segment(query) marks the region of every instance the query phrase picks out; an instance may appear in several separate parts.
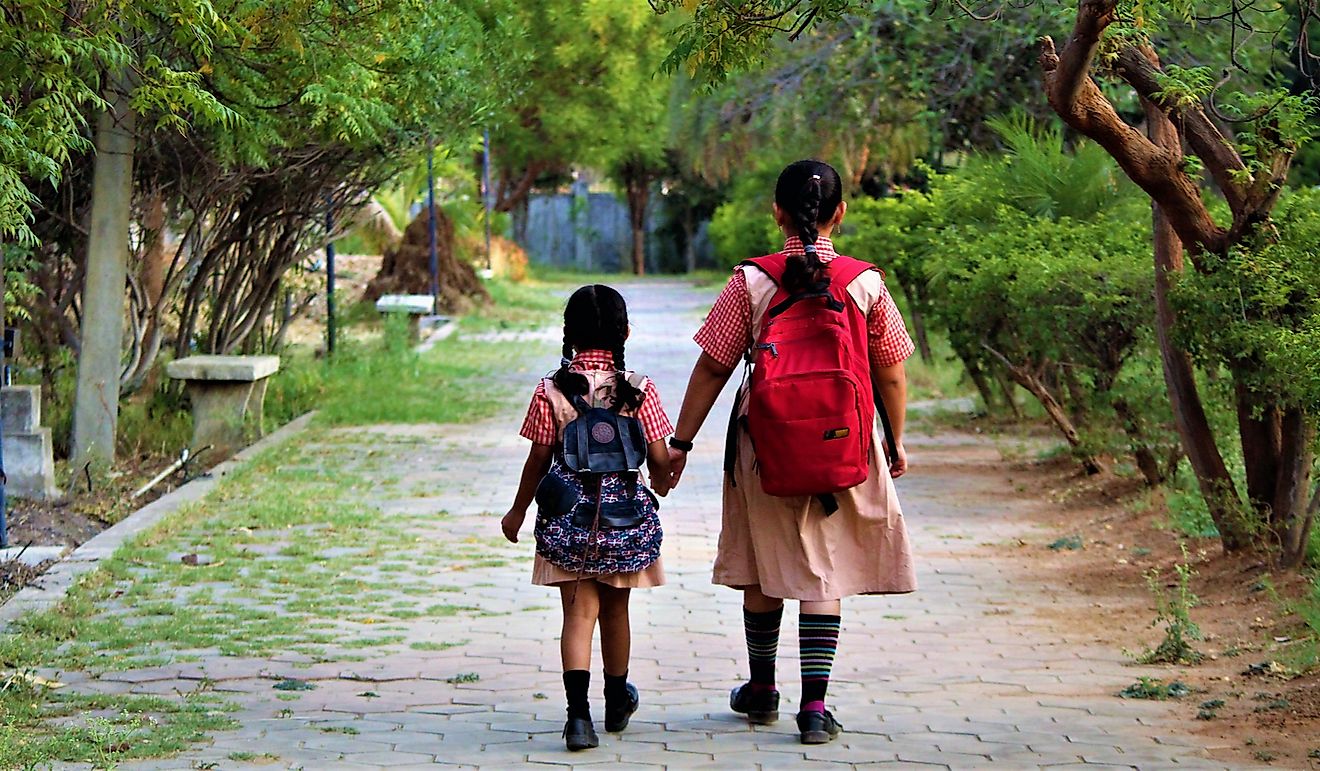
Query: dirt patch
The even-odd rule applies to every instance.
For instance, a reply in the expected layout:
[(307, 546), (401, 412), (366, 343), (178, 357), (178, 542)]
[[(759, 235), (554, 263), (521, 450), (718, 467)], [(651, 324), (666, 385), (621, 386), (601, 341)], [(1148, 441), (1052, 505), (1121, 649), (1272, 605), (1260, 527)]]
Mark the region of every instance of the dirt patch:
[(1164, 628), (1153, 624), (1157, 611), (1151, 583), (1169, 593), (1178, 591), (1176, 566), (1185, 562), (1194, 570), (1189, 587), (1200, 600), (1190, 613), (1204, 639), (1193, 643), (1206, 658), (1195, 666), (1167, 666), (1166, 682), (1177, 680), (1190, 686), (1192, 693), (1178, 701), (1188, 730), (1203, 737), (1215, 757), (1226, 762), (1249, 764), (1272, 763), (1291, 768), (1320, 768), (1320, 672), (1298, 676), (1283, 665), (1306, 636), (1299, 622), (1282, 605), (1309, 590), (1309, 578), (1295, 573), (1278, 573), (1257, 556), (1225, 555), (1215, 538), (1184, 539), (1169, 525), (1167, 511), (1159, 494), (1147, 494), (1138, 480), (1085, 475), (1068, 459), (1011, 462), (1007, 470), (1015, 490), (1025, 499), (1048, 500), (1052, 505), (1027, 516), (1039, 526), (1036, 533), (1013, 544), (999, 544), (996, 551), (1013, 559), (1028, 580), (1045, 585), (1064, 585), (1086, 598), (1086, 603), (1055, 605), (1040, 611), (1096, 642), (1129, 652), (1134, 658), (1160, 643)]
[(53, 564), (53, 560), (45, 561), (34, 566), (26, 564), (17, 560), (0, 561), (0, 604), (23, 588), (33, 582)]

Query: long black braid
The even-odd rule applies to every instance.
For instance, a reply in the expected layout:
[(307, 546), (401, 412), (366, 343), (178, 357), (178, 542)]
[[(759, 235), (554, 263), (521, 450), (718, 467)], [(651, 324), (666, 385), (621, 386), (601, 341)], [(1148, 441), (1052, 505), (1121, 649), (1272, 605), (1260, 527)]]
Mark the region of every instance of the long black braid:
[(790, 216), (803, 244), (805, 255), (789, 257), (783, 278), (784, 289), (791, 293), (812, 287), (824, 281), (824, 267), (816, 250), (819, 225), (829, 222), (837, 210), (842, 199), (842, 182), (836, 170), (828, 164), (815, 160), (802, 160), (790, 164), (779, 176), (775, 191), (775, 200), (780, 209)]
[(622, 296), (610, 286), (597, 284), (580, 287), (570, 298), (564, 311), (564, 329), (561, 368), (553, 376), (554, 385), (570, 399), (574, 396), (586, 396), (589, 386), (587, 378), (569, 367), (574, 351), (599, 349), (612, 352), (616, 373), (614, 410), (637, 410), (643, 402), (644, 393), (629, 383), (622, 371), (626, 368), (624, 349), (629, 327), (626, 304)]

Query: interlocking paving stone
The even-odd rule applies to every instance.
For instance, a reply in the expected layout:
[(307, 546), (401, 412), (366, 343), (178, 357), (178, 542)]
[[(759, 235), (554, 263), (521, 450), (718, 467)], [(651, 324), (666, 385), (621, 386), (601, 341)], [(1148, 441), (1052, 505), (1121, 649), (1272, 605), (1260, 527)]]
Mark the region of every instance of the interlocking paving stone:
[[(1133, 767), (1220, 768), (1182, 728), (1171, 704), (1118, 700), (1113, 694), (1138, 676), (1162, 670), (1129, 666), (1121, 652), (1097, 645), (1035, 609), (1083, 602), (1063, 589), (1024, 584), (1013, 566), (979, 545), (1039, 534), (1017, 516), (1024, 505), (998, 470), (1001, 455), (991, 441), (964, 435), (915, 433), (908, 439), (914, 473), (897, 483), (916, 551), (921, 590), (909, 596), (848, 599), (829, 702), (846, 729), (831, 745), (800, 746), (792, 719), (798, 697), (796, 607), (786, 613), (780, 646), (781, 721), (753, 729), (727, 709), (729, 689), (746, 677), (738, 593), (709, 584), (718, 526), (723, 423), (733, 388), (729, 388), (700, 436), (680, 488), (664, 501), (666, 587), (633, 593), (631, 678), (642, 691), (642, 708), (625, 734), (602, 734), (599, 750), (569, 754), (562, 745), (563, 705), (558, 660), (559, 601), (555, 592), (530, 585), (531, 522), (517, 547), (499, 545), (498, 517), (510, 500), (527, 446), (517, 435), (522, 415), (510, 412), (477, 426), (387, 426), (337, 430), (334, 437), (373, 451), (383, 462), (363, 473), (383, 481), (369, 493), (383, 518), (447, 511), (449, 516), (410, 525), (424, 544), (482, 543), (509, 564), (452, 568), (442, 563), (391, 577), (411, 580), (421, 593), (397, 598), (409, 608), (439, 603), (478, 606), (482, 613), (399, 621), (406, 643), (353, 651), (366, 660), (317, 662), (295, 653), (262, 659), (226, 657), (213, 650), (190, 652), (203, 660), (76, 681), (80, 691), (145, 694), (163, 686), (189, 690), (205, 678), (238, 704), (239, 731), (223, 732), (170, 760), (120, 764), (123, 769), (237, 767), (225, 756), (237, 750), (279, 756), (268, 768), (619, 768), (728, 769)], [(697, 352), (689, 338), (718, 290), (665, 281), (619, 285), (630, 302), (629, 362), (653, 376), (673, 418)], [(271, 678), (312, 679), (318, 687), (293, 702), (279, 701)], [(529, 388), (557, 356), (496, 376)], [(601, 718), (599, 659), (593, 662), (592, 707)], [(407, 644), (462, 642), (441, 651), (413, 650)], [(480, 676), (475, 682), (445, 682), (467, 672)], [(326, 554), (346, 553), (353, 545), (333, 544)], [(320, 731), (324, 728), (356, 728), (357, 734)]]

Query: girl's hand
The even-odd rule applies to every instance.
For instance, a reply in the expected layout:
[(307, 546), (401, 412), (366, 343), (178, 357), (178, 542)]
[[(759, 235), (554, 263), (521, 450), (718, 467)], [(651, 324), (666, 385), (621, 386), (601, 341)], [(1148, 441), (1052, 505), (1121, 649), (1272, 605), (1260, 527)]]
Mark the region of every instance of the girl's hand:
[(896, 479), (907, 473), (908, 469), (908, 462), (905, 447), (901, 441), (896, 444), (896, 457), (890, 460), (889, 472), (892, 478)]
[(510, 543), (517, 543), (519, 532), (525, 520), (526, 512), (522, 511), (511, 510), (502, 518), (501, 525), (504, 536)]
[(672, 447), (668, 447), (670, 470), (670, 489), (676, 488), (685, 467), (688, 452)]

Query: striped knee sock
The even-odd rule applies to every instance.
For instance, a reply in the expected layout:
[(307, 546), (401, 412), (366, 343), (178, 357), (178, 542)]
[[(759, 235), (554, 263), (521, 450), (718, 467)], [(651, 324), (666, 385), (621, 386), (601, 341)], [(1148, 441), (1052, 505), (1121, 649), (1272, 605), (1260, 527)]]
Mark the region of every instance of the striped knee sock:
[(775, 671), (780, 627), (783, 610), (782, 606), (776, 610), (760, 613), (753, 612), (744, 608), (744, 624), (750, 671), (750, 681), (755, 688), (773, 689), (775, 685)]
[(825, 711), (825, 699), (837, 646), (840, 627), (840, 616), (802, 613), (799, 619), (799, 635), (802, 686), (801, 711)]

